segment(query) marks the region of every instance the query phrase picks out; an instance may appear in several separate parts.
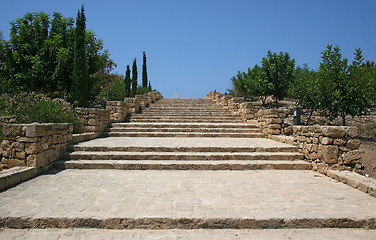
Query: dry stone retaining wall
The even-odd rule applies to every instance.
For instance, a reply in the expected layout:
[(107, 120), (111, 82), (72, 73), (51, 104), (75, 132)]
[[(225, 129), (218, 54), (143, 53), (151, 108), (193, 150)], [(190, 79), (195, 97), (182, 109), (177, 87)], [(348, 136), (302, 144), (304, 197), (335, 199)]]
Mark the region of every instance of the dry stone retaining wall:
[(106, 111), (107, 109), (110, 113), (110, 120), (114, 122), (119, 122), (123, 121), (126, 117), (129, 111), (128, 106), (124, 101), (107, 101), (106, 106)]
[(83, 127), (83, 132), (94, 132), (100, 134), (105, 128), (110, 119), (110, 111), (105, 109), (90, 108), (86, 108), (78, 107), (80, 108), (75, 108), (76, 111), (81, 123)]
[(362, 172), (362, 167), (360, 162), (361, 156), (361, 151), (359, 150), (360, 142), (358, 138), (358, 132), (356, 127), (340, 126), (324, 126), (320, 125), (306, 126), (297, 126), (293, 125), (293, 116), (291, 112), (291, 108), (282, 107), (278, 108), (264, 108), (260, 102), (243, 102), (243, 98), (229, 96), (212, 91), (207, 94), (205, 98), (210, 99), (218, 104), (228, 108), (234, 114), (239, 114), (245, 122), (257, 124), (262, 130), (266, 137), (296, 145), (300, 151), (304, 154), (306, 159), (311, 162), (314, 168), (324, 173), (327, 169), (348, 170), (354, 170), (357, 172)]
[(1, 147), (3, 151), (2, 167), (5, 169), (11, 168), (17, 166), (21, 166), (36, 167), (37, 171), (40, 172), (44, 171), (51, 167), (54, 161), (58, 158), (61, 151), (65, 150), (67, 143), (72, 140), (73, 125), (66, 123), (55, 123), (41, 124), (37, 123), (35, 124), (5, 124), (3, 127), (4, 140), (2, 142)]
[(359, 150), (360, 142), (358, 138), (358, 132), (356, 127), (338, 126), (323, 126), (315, 125), (313, 126), (294, 126), (293, 131), (294, 143), (300, 150), (304, 154), (306, 159), (312, 163), (317, 170), (322, 170), (327, 168), (341, 170), (350, 170), (361, 171), (362, 167), (360, 163), (361, 155), (361, 151)]

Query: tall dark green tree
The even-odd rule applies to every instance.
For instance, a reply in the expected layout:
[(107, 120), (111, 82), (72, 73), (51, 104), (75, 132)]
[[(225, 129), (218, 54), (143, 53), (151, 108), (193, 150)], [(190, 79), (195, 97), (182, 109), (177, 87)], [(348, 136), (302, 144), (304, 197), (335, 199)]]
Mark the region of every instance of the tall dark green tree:
[(131, 82), (132, 84), (131, 75), (131, 71), (129, 65), (127, 65), (127, 67), (124, 80), (125, 90), (125, 97), (130, 97), (131, 91)]
[(142, 73), (142, 86), (143, 88), (147, 88), (148, 86), (148, 79), (147, 72), (146, 59), (146, 55), (144, 51), (143, 53), (143, 58)]
[(73, 73), (73, 79), (71, 92), (73, 100), (77, 102), (78, 106), (86, 106), (88, 102), (88, 89), (89, 81), (88, 70), (88, 66), (86, 60), (86, 45), (85, 41), (86, 25), (86, 19), (83, 4), (80, 11), (78, 11), (76, 23), (75, 36), (74, 56)]
[(137, 81), (138, 75), (137, 68), (136, 57), (133, 62), (132, 71), (132, 82), (131, 97), (135, 97), (137, 89)]

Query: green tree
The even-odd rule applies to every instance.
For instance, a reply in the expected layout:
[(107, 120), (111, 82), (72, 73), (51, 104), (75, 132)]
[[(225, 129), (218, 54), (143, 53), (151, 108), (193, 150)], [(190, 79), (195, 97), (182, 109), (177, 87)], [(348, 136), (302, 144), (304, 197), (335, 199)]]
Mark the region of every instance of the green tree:
[(237, 75), (231, 78), (231, 80), (233, 87), (235, 91), (232, 93), (236, 96), (247, 96), (246, 79), (246, 74), (243, 72), (238, 71)]
[(137, 81), (138, 75), (137, 68), (136, 57), (133, 62), (132, 71), (132, 82), (131, 97), (135, 97), (137, 89)]
[(75, 40), (74, 56), (73, 73), (73, 82), (71, 91), (73, 100), (77, 102), (78, 106), (86, 106), (88, 102), (88, 81), (89, 83), (88, 69), (86, 55), (86, 45), (85, 41), (86, 27), (86, 19), (84, 11), (84, 7), (82, 6), (81, 11), (78, 11), (76, 23)]
[(148, 86), (148, 79), (147, 72), (146, 59), (146, 55), (144, 51), (143, 54), (143, 58), (142, 73), (142, 87), (147, 88)]
[[(42, 92), (52, 96), (56, 94), (61, 97), (71, 92), (73, 66), (75, 47), (75, 35), (74, 18), (66, 17), (59, 13), (53, 13), (52, 18), (47, 14), (40, 12), (38, 13), (27, 13), (23, 17), (11, 22), (10, 40), (1, 42), (0, 61), (1, 76), (0, 81), (0, 90), (4, 92), (15, 93), (18, 91), (33, 91)], [(107, 67), (109, 53), (103, 49), (103, 40), (97, 39), (93, 31), (85, 30), (86, 57), (86, 62), (88, 63), (89, 85), (89, 90), (100, 80), (91, 76)]]
[(263, 69), (256, 64), (252, 69), (248, 69), (248, 73), (245, 76), (245, 86), (247, 94), (247, 96), (252, 97), (260, 97), (261, 100), (263, 104), (264, 104), (272, 86), (266, 79), (265, 74), (263, 71)]
[(304, 67), (302, 68), (299, 67), (295, 69), (294, 74), (294, 80), (290, 87), (289, 92), (292, 97), (296, 99), (299, 105), (303, 108), (309, 110), (309, 115), (306, 124), (308, 125), (313, 113), (319, 109), (321, 99), (318, 98), (317, 81), (317, 72), (309, 69), (308, 64), (304, 64)]
[(295, 60), (290, 58), (289, 54), (286, 52), (281, 52), (277, 55), (278, 54), (268, 51), (267, 56), (262, 59), (262, 70), (265, 74), (265, 78), (270, 85), (270, 95), (274, 96), (277, 103), (285, 97), (287, 96), (288, 88), (290, 83), (293, 79), (293, 73), (295, 65)]
[(131, 91), (131, 84), (132, 82), (131, 77), (131, 73), (129, 65), (127, 65), (127, 67), (124, 80), (125, 93), (125, 97), (130, 97)]
[(342, 57), (342, 55), (338, 46), (327, 45), (327, 49), (322, 52), (322, 61), (319, 68), (318, 75), (318, 93), (320, 100), (320, 110), (322, 114), (332, 120), (338, 117), (342, 117), (342, 124), (346, 125), (346, 115), (357, 116), (367, 114), (372, 106), (372, 95), (376, 94), (372, 89), (372, 78), (369, 77), (366, 66), (363, 62), (362, 50), (358, 49), (354, 52), (355, 58), (351, 65), (348, 65), (348, 60)]

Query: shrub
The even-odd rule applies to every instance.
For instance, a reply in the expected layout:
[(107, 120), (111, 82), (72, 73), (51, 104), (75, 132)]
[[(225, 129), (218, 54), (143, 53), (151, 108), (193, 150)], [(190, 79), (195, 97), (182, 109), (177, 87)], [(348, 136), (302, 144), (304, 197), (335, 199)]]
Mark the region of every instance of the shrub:
[(145, 87), (138, 87), (136, 91), (136, 95), (144, 95), (142, 94), (146, 93), (150, 92), (149, 88)]
[(38, 94), (33, 92), (29, 93), (22, 92), (22, 93), (15, 95), (12, 98), (9, 94), (4, 94), (0, 96), (0, 107), (1, 105), (0, 113), (3, 115), (14, 116), (17, 123), (30, 123), (34, 122), (45, 123), (72, 123), (74, 127), (73, 129), (74, 133), (82, 132), (82, 127), (76, 113), (69, 103), (61, 99), (51, 99), (42, 94)]
[(123, 101), (125, 97), (126, 94), (124, 89), (125, 89), (124, 81), (123, 80), (119, 78), (119, 79), (114, 80), (108, 87), (102, 90), (98, 96), (98, 99), (106, 100), (111, 101)]

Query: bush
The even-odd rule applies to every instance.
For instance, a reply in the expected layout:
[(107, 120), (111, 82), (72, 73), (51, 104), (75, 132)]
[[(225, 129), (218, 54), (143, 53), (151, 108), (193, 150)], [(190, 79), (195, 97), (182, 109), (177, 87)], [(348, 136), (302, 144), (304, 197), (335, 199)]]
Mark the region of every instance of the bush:
[(42, 94), (33, 93), (27, 93), (23, 92), (12, 97), (8, 94), (4, 94), (0, 96), (0, 113), (3, 115), (14, 116), (17, 123), (30, 123), (34, 122), (45, 123), (72, 123), (74, 133), (78, 133), (82, 132), (82, 127), (76, 113), (69, 103), (61, 99), (51, 99)]
[(123, 101), (125, 97), (126, 93), (125, 92), (125, 88), (124, 81), (121, 79), (116, 79), (106, 88), (102, 90), (98, 96), (98, 99), (110, 101)]
[(136, 95), (144, 95), (142, 94), (146, 93), (150, 92), (150, 89), (146, 87), (138, 87), (136, 90)]

